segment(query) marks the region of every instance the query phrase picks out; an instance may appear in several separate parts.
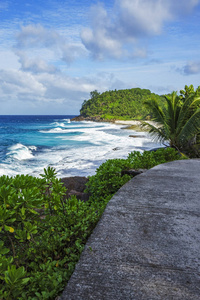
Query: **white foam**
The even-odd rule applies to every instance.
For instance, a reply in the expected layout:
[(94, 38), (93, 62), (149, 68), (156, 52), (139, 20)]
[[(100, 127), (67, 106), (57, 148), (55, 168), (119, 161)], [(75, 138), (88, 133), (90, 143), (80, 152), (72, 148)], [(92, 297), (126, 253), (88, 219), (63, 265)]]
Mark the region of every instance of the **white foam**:
[(31, 151), (32, 150), (36, 151), (37, 149), (37, 147), (35, 146), (30, 146), (28, 147)]
[[(81, 123), (81, 125), (76, 125), (76, 128), (70, 128), (70, 127), (62, 129), (60, 125), (58, 127), (52, 128), (48, 130), (40, 130), (39, 132), (47, 134), (45, 133), (73, 133), (77, 132), (89, 134), (90, 135), (95, 133), (95, 131), (99, 131), (113, 129), (120, 130), (120, 129), (117, 125), (106, 123), (102, 125), (97, 125), (100, 123), (95, 124), (91, 122), (90, 127), (86, 122), (84, 127)], [(55, 123), (51, 124), (58, 125), (56, 121)]]
[(68, 122), (66, 123), (71, 123), (70, 119), (63, 119), (63, 121)]
[(59, 127), (66, 127), (67, 125), (65, 123), (61, 122), (55, 122), (51, 124), (51, 125)]
[(32, 153), (32, 151), (38, 149), (34, 146), (30, 146), (28, 147), (22, 144), (18, 143), (17, 144), (10, 146), (8, 149), (7, 157), (10, 158), (18, 160), (25, 160), (32, 159), (34, 157)]
[[(121, 126), (108, 123), (80, 122), (73, 122), (70, 124), (65, 124), (64, 119), (60, 122), (56, 122), (49, 124), (49, 130), (40, 130), (44, 135), (44, 141), (49, 133), (56, 133), (56, 137), (52, 135), (52, 140), (56, 139), (59, 142), (54, 144), (58, 146), (41, 149), (35, 155), (34, 152), (38, 149), (34, 146), (25, 146), (19, 143), (12, 146), (8, 149), (7, 158), (4, 164), (0, 164), (0, 175), (2, 174), (13, 176), (17, 174), (29, 174), (35, 176), (39, 176), (39, 174), (43, 173), (43, 169), (48, 167), (49, 165), (55, 168), (59, 177), (80, 175), (81, 176), (86, 176), (95, 174), (96, 169), (105, 161), (108, 159), (119, 158), (126, 158), (131, 151), (137, 150), (142, 151), (159, 145), (152, 142), (147, 133), (142, 133), (144, 137), (132, 138), (128, 136), (134, 131), (125, 130), (121, 130)], [(71, 135), (65, 134), (67, 133), (71, 133)]]

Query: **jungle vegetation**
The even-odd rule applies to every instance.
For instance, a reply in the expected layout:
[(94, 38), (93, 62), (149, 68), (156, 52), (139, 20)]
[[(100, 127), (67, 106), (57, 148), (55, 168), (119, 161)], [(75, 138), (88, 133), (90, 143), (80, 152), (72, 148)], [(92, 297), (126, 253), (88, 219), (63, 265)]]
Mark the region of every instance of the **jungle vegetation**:
[[(184, 89), (179, 92), (173, 92), (170, 94), (160, 96), (151, 92), (150, 90), (137, 88), (111, 91), (107, 91), (101, 94), (96, 90), (90, 93), (91, 98), (83, 102), (80, 112), (83, 117), (97, 117), (104, 120), (113, 120), (120, 119), (125, 120), (134, 119), (146, 121), (144, 124), (154, 138), (168, 146), (173, 147), (179, 151), (184, 153), (190, 157), (200, 157), (200, 86), (195, 90), (192, 84), (189, 86), (185, 85)], [(148, 120), (152, 120), (156, 122), (156, 126), (147, 122)]]
[(177, 95), (177, 92), (173, 92), (169, 95), (163, 96), (163, 105), (161, 106), (157, 99), (153, 98), (149, 101), (145, 101), (145, 105), (150, 109), (152, 115), (152, 119), (156, 121), (156, 125), (149, 124), (148, 122), (144, 122), (144, 126), (147, 126), (149, 130), (153, 137), (164, 144), (167, 143), (171, 147), (175, 148), (180, 152), (184, 153), (191, 157), (200, 157), (200, 85), (195, 91), (193, 85), (189, 86), (185, 86), (185, 89), (180, 91), (180, 95)]
[(109, 91), (104, 92), (100, 94), (97, 90), (90, 92), (90, 99), (84, 101), (81, 108), (80, 113), (83, 117), (91, 117), (98, 116), (102, 118), (107, 120), (112, 119), (146, 119), (151, 111), (144, 105), (144, 101), (151, 100), (149, 99), (155, 98), (161, 105), (162, 101), (162, 96), (152, 93), (149, 89), (131, 88), (133, 89), (128, 89)]

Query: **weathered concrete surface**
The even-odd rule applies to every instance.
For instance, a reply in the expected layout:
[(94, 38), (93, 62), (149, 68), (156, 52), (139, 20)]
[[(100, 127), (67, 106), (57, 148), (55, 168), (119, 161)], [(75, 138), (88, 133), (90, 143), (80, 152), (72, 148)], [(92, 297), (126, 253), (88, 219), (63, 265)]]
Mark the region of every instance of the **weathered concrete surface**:
[(156, 299), (171, 300), (195, 300), (200, 299), (200, 159), (177, 161), (158, 166), (134, 178), (121, 188), (110, 201), (102, 217), (90, 238), (71, 278), (61, 298), (69, 300), (131, 300), (152, 300)]

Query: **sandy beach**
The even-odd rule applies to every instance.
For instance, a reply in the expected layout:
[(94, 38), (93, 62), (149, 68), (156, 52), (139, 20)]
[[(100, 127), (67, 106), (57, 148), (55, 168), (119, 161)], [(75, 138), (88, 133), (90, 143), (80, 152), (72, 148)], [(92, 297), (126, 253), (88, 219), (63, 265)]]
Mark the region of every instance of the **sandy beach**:
[(126, 125), (133, 125), (140, 126), (142, 122), (138, 120), (117, 120), (116, 119), (115, 124)]
[[(141, 127), (143, 121), (137, 120), (117, 120), (113, 123), (121, 125), (127, 125), (128, 128), (130, 125), (130, 127), (133, 126)], [(148, 120), (149, 121), (145, 121), (148, 123), (158, 127), (158, 124), (156, 122)], [(142, 132), (144, 129), (141, 128)]]
[(115, 124), (124, 125), (128, 125), (126, 126), (131, 125), (129, 126), (133, 125), (140, 126), (142, 122), (137, 120), (127, 120), (129, 121), (121, 120), (117, 120), (116, 119)]

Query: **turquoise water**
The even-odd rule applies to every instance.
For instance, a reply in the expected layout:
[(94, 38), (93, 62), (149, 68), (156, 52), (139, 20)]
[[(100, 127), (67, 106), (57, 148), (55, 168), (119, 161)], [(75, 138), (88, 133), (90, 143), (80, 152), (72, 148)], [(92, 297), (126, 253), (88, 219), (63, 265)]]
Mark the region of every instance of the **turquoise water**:
[(129, 153), (134, 150), (140, 150), (138, 151), (148, 150), (159, 145), (152, 142), (147, 133), (141, 133), (145, 137), (132, 138), (128, 136), (134, 132), (127, 130), (121, 130), (125, 126), (108, 123), (82, 122), (71, 122), (70, 120), (73, 116), (66, 115), (62, 116), (54, 116), (0, 116), (0, 175), (8, 175), (13, 176), (17, 174), (28, 174), (36, 176), (43, 172), (43, 169), (49, 166), (56, 168), (58, 177), (73, 176), (86, 176), (95, 174), (96, 168), (103, 162), (111, 158), (126, 158)]

